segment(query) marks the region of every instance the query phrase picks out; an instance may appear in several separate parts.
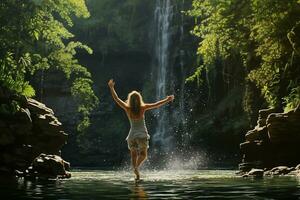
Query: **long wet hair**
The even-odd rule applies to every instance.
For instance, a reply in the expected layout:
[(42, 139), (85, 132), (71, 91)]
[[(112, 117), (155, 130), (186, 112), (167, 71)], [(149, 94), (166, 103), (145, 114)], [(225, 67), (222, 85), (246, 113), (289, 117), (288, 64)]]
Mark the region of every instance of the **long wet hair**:
[(129, 106), (130, 110), (134, 117), (135, 116), (139, 116), (140, 112), (141, 112), (141, 108), (144, 104), (142, 97), (140, 93), (136, 91), (133, 91), (128, 94), (127, 105)]

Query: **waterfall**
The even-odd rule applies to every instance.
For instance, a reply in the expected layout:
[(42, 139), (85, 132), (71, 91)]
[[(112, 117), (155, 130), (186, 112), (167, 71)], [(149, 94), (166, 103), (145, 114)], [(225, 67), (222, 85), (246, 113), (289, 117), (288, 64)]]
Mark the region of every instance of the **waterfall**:
[[(152, 142), (154, 154), (151, 154), (150, 162), (154, 164), (149, 166), (162, 166), (169, 169), (176, 168), (196, 168), (202, 161), (203, 156), (199, 153), (195, 152), (190, 156), (186, 154), (191, 150), (189, 143), (191, 138), (187, 124), (190, 115), (188, 111), (189, 103), (187, 100), (188, 95), (185, 83), (186, 77), (188, 73), (186, 66), (188, 65), (188, 55), (186, 45), (187, 34), (188, 32), (185, 28), (186, 19), (181, 11), (185, 9), (185, 1), (163, 0), (156, 0), (156, 4), (154, 14), (154, 26), (153, 30), (154, 42), (154, 58), (152, 76), (154, 88), (153, 92), (156, 100), (160, 100), (171, 94), (175, 94), (175, 101), (168, 106), (164, 106), (158, 109), (154, 110), (154, 114), (156, 121), (156, 126), (152, 135)], [(184, 164), (189, 163), (188, 166)]]
[[(155, 47), (155, 55), (156, 63), (155, 61), (156, 75), (156, 84), (155, 89), (156, 95), (156, 99), (159, 100), (167, 96), (168, 83), (169, 83), (168, 77), (169, 70), (168, 72), (169, 64), (169, 51), (171, 35), (170, 30), (171, 25), (172, 21), (173, 11), (173, 7), (170, 0), (156, 0), (155, 17), (155, 40), (156, 38)], [(157, 113), (158, 119), (157, 126), (155, 132), (153, 136), (153, 140), (154, 144), (164, 148), (166, 151), (170, 146), (171, 136), (168, 136), (167, 131), (167, 126), (168, 122), (166, 116), (167, 118), (167, 110), (165, 107), (161, 107)]]
[[(179, 108), (180, 122), (182, 125), (182, 144), (185, 145), (189, 142), (190, 136), (186, 129), (187, 117), (185, 110), (185, 100), (186, 102), (185, 95), (186, 90), (185, 87), (186, 72), (185, 67), (185, 53), (184, 49), (180, 49), (179, 52), (179, 62), (181, 78), (180, 85), (179, 91), (180, 89), (179, 100)], [(185, 33), (184, 26), (184, 15), (182, 12), (180, 15), (180, 44), (183, 44), (184, 42), (184, 31)], [(181, 10), (184, 10), (184, 6), (185, 2), (186, 1), (182, 0), (181, 5)]]

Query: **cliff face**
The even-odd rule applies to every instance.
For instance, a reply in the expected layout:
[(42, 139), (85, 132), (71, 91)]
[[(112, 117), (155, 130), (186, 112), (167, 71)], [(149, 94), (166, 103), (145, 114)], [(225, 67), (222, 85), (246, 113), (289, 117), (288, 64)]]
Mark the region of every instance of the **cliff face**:
[(246, 141), (240, 144), (240, 147), (243, 154), (243, 158), (242, 162), (239, 166), (240, 170), (244, 172), (248, 172), (253, 168), (270, 169), (277, 166), (284, 166), (293, 167), (300, 163), (299, 151), (300, 139), (300, 109), (298, 105), (296, 109), (286, 113), (275, 113), (275, 111), (271, 109), (259, 110), (259, 118), (255, 129), (248, 131), (245, 137)]
[[(59, 157), (62, 146), (66, 143), (67, 135), (62, 129), (62, 125), (54, 115), (54, 112), (43, 104), (33, 99), (18, 95), (17, 95), (3, 87), (0, 87), (0, 172), (1, 172), (23, 176), (38, 176), (42, 175), (54, 177), (58, 175), (65, 176), (68, 174), (65, 170), (69, 170), (69, 163), (66, 162)], [(52, 164), (47, 163), (46, 160), (53, 160)], [(39, 155), (40, 159), (36, 159)], [(47, 156), (46, 154), (52, 154)]]

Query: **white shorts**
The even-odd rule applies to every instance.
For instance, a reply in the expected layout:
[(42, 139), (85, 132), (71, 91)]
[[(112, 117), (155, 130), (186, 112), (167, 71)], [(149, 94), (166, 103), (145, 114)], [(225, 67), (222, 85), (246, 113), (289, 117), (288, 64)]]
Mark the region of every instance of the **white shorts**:
[(128, 139), (127, 141), (128, 145), (128, 149), (131, 150), (135, 150), (140, 151), (146, 149), (150, 148), (149, 147), (149, 142), (148, 138), (135, 138), (133, 139)]

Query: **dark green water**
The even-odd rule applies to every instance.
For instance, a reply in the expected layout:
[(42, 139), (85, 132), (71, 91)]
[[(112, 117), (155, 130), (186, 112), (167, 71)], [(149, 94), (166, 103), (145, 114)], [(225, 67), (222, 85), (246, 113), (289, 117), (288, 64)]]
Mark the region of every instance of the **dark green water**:
[(63, 200), (72, 199), (192, 199), (190, 198), (199, 199), (300, 199), (300, 177), (270, 177), (259, 179), (242, 178), (235, 175), (235, 171), (229, 170), (178, 170), (156, 171), (143, 171), (143, 181), (138, 184), (134, 183), (132, 174), (127, 171), (80, 170), (72, 173), (72, 178), (67, 180), (49, 181), (24, 181), (22, 178), (16, 181), (8, 182), (2, 180), (0, 189), (1, 199), (59, 199)]

